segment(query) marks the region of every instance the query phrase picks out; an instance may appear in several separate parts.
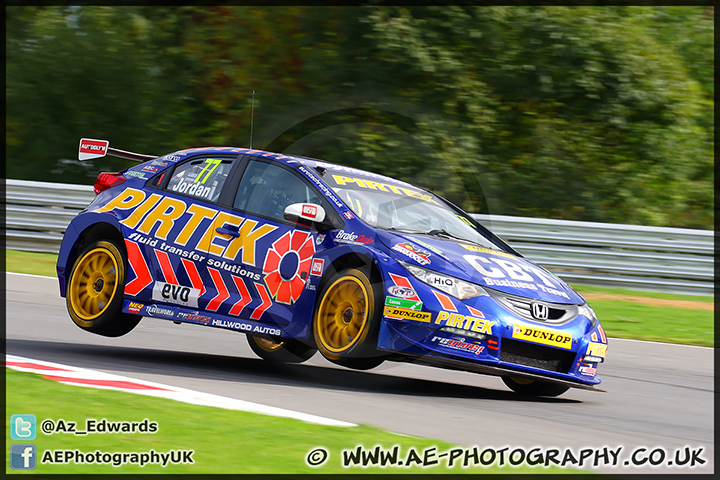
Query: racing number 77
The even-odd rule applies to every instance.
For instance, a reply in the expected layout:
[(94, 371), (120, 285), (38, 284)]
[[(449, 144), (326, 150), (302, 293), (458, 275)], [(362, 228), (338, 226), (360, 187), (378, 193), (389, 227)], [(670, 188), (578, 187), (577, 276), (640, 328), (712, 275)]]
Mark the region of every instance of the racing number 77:
[(204, 184), (212, 173), (218, 166), (222, 161), (218, 159), (206, 159), (206, 164), (202, 171), (198, 175), (194, 181), (196, 184), (200, 179), (205, 171), (211, 166), (212, 167), (207, 173), (201, 183)]

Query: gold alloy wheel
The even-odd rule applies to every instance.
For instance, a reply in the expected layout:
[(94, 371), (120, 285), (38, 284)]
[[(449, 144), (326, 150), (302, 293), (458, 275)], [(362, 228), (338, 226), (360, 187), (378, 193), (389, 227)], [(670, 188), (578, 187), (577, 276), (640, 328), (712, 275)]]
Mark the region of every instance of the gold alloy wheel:
[(273, 352), (283, 348), (286, 342), (282, 341), (277, 342), (271, 339), (257, 336), (254, 336), (253, 339), (257, 346), (262, 349), (269, 352)]
[(345, 352), (358, 342), (366, 333), (366, 328), (368, 321), (368, 292), (361, 280), (353, 276), (348, 275), (336, 280), (327, 290), (318, 309), (316, 328), (317, 338), (324, 348), (330, 352), (335, 353)]
[(107, 248), (97, 247), (86, 253), (77, 264), (73, 273), (67, 294), (74, 312), (79, 317), (75, 320), (82, 326), (91, 327), (93, 323), (108, 307), (116, 293), (118, 265), (115, 257)]

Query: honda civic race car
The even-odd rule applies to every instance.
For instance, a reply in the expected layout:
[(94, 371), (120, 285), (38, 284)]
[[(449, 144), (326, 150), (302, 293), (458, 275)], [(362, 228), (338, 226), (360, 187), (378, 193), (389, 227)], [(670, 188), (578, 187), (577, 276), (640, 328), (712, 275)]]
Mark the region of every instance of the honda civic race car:
[(244, 332), (254, 353), (269, 361), (302, 362), (318, 351), (331, 362), (355, 369), (371, 369), (386, 360), (403, 361), (500, 376), (511, 389), (522, 394), (556, 396), (572, 387), (598, 390), (597, 366), (606, 358), (607, 338), (596, 316), (583, 297), (552, 273), (529, 261), (468, 214), (434, 193), (386, 176), (317, 160), (245, 148), (221, 147), (189, 148), (158, 157), (117, 150), (104, 140), (81, 139), (79, 158), (85, 160), (110, 154), (143, 162), (119, 173), (100, 173), (95, 184), (96, 199), (68, 225), (56, 263), (60, 288), (72, 320), (83, 330), (113, 338), (130, 332), (144, 316)]

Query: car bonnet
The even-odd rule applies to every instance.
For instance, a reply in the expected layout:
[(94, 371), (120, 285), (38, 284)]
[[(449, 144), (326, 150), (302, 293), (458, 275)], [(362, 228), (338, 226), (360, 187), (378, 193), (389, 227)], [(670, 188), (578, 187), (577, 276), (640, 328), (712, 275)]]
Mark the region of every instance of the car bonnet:
[(437, 272), (510, 294), (554, 303), (575, 304), (582, 304), (586, 301), (561, 279), (539, 266), (521, 257), (507, 253), (486, 248), (470, 242), (460, 242), (422, 235), (400, 233), (378, 230), (376, 238), (389, 249), (395, 258), (433, 270)]

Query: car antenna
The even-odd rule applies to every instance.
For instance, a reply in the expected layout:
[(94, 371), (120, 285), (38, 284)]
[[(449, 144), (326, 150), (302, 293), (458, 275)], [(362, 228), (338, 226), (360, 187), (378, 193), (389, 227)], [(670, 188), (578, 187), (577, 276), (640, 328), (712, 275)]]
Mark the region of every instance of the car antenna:
[(251, 118), (251, 125), (250, 140), (250, 144), (249, 148), (252, 149), (253, 126), (254, 118), (254, 102), (255, 90), (253, 90), (252, 93), (252, 97)]

